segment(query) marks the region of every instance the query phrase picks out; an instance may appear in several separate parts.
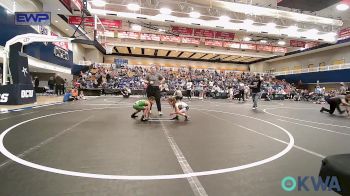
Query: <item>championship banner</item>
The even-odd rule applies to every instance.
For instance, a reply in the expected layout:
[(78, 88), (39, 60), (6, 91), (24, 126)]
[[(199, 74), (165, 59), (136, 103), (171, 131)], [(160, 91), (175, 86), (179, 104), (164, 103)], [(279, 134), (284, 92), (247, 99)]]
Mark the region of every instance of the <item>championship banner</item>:
[(273, 51), (273, 47), (269, 45), (257, 45), (257, 50), (260, 51), (272, 52)]
[[(79, 25), (81, 23), (82, 19), (82, 17), (78, 16), (69, 16), (68, 19), (68, 23), (74, 25)], [(88, 26), (93, 27), (94, 25), (94, 18), (92, 17), (85, 17), (83, 23), (84, 26)]]
[(287, 48), (283, 47), (273, 47), (273, 52), (280, 53), (287, 53)]
[[(117, 20), (107, 19), (101, 18), (100, 20), (102, 24), (103, 25), (108, 28), (121, 28), (122, 26), (122, 22), (121, 20)], [(79, 25), (81, 22), (82, 21), (82, 17), (78, 16), (69, 16), (68, 19), (68, 23), (74, 25)], [(93, 27), (94, 25), (94, 17), (85, 17), (83, 23), (84, 26), (88, 26)]]
[(192, 44), (199, 45), (200, 43), (200, 39), (197, 38), (183, 37), (181, 39), (182, 44), (183, 43), (188, 44)]
[(161, 41), (170, 42), (177, 43), (181, 43), (181, 38), (177, 36), (162, 35), (161, 36)]
[(290, 46), (293, 47), (298, 47), (305, 48), (306, 42), (304, 41), (294, 40), (290, 40)]
[(316, 41), (310, 41), (312, 42), (307, 42), (305, 45), (305, 47), (306, 49), (315, 47), (319, 45), (320, 43)]
[(224, 32), (216, 31), (215, 34), (215, 38), (218, 39), (233, 40), (234, 40), (235, 34), (235, 33), (228, 32)]
[(223, 43), (222, 41), (212, 40), (205, 40), (205, 45), (207, 46), (211, 46), (222, 47)]
[(118, 32), (117, 37), (117, 38), (128, 39), (140, 39), (140, 33), (136, 32), (128, 32), (124, 31), (122, 32)]
[(241, 49), (247, 49), (252, 50), (256, 50), (256, 45), (254, 44), (241, 43)]
[(215, 32), (211, 30), (199, 29), (194, 29), (194, 36), (203, 37), (210, 38), (214, 38), (214, 36)]
[(232, 48), (236, 49), (240, 49), (241, 45), (240, 47), (240, 43), (236, 42), (224, 42), (223, 45), (223, 47)]
[(151, 41), (158, 41), (158, 43), (161, 39), (161, 36), (156, 34), (145, 33), (141, 33), (140, 39), (142, 40)]
[(171, 29), (172, 33), (178, 34), (181, 35), (187, 35), (192, 36), (193, 34), (193, 28), (182, 27), (176, 26), (171, 26)]

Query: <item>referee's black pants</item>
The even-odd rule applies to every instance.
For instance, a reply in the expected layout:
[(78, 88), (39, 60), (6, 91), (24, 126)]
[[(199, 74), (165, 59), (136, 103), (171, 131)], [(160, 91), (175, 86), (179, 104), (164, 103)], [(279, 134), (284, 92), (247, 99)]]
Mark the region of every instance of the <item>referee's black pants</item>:
[(323, 107), (322, 110), (323, 111), (330, 112), (328, 113), (333, 114), (336, 108), (340, 114), (342, 114), (346, 111), (342, 111), (340, 107), (340, 103), (337, 103), (337, 102), (330, 99), (326, 99), (326, 100), (330, 106), (330, 109), (329, 110)]
[(157, 86), (148, 86), (146, 90), (147, 96), (147, 97), (151, 97), (151, 96), (155, 97), (157, 108), (160, 113), (161, 111), (161, 100), (160, 102), (161, 95), (160, 88)]

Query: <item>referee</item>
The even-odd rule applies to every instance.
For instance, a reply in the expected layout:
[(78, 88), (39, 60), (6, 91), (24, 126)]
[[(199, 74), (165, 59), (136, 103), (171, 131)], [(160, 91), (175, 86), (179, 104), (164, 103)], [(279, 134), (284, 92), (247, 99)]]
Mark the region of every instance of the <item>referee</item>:
[[(163, 82), (164, 84), (165, 79), (161, 74), (157, 73), (156, 66), (152, 65), (150, 69), (150, 73), (147, 75), (145, 79), (146, 79), (145, 83), (147, 84), (146, 93), (147, 93), (147, 97), (151, 97), (151, 96), (155, 97), (156, 102), (158, 111), (158, 113), (161, 117), (162, 114), (161, 109), (161, 103), (160, 99), (161, 97), (160, 86)], [(152, 105), (151, 108), (152, 110)]]

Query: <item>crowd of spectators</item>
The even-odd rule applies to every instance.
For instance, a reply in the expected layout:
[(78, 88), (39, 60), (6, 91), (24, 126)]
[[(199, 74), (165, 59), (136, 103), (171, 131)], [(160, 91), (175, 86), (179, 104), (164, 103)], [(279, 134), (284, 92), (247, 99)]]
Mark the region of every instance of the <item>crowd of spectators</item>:
[[(206, 95), (213, 96), (225, 93), (229, 96), (237, 95), (242, 89), (246, 95), (249, 91), (249, 85), (253, 79), (257, 76), (257, 74), (244, 72), (227, 71), (181, 68), (167, 68), (160, 67), (158, 71), (166, 80), (162, 88), (162, 91), (174, 92), (175, 90), (190, 91), (197, 96), (202, 95), (204, 98)], [(132, 90), (142, 90), (145, 88), (144, 79), (149, 70), (145, 67), (137, 66), (126, 66), (118, 68), (112, 65), (107, 66), (105, 65), (94, 64), (87, 72), (81, 72), (79, 76), (74, 83), (78, 85), (79, 88), (86, 89), (98, 88), (105, 89), (121, 89), (128, 88)], [(269, 94), (291, 94), (295, 88), (290, 84), (284, 81), (280, 81), (269, 75), (260, 75), (264, 81), (263, 86), (263, 91)]]
[[(172, 93), (178, 90), (190, 92), (188, 96), (194, 95), (204, 99), (206, 96), (228, 98), (241, 98), (240, 94), (244, 92), (245, 98), (249, 98), (249, 85), (258, 75), (263, 81), (261, 89), (263, 98), (267, 100), (274, 99), (283, 99), (287, 98), (297, 100), (316, 100), (323, 96), (330, 94), (337, 94), (340, 92), (327, 92), (318, 85), (313, 92), (300, 88), (283, 80), (277, 80), (274, 76), (267, 74), (259, 74), (247, 72), (224, 71), (209, 69), (193, 69), (185, 67), (174, 68), (166, 67), (159, 67), (158, 72), (166, 79), (160, 90), (165, 93), (168, 92)], [(116, 67), (115, 65), (95, 64), (86, 72), (81, 72), (79, 77), (72, 81), (76, 88), (85, 89), (116, 89), (122, 91), (126, 89), (133, 90), (145, 90), (144, 79), (149, 71), (149, 67), (135, 66), (130, 66)]]

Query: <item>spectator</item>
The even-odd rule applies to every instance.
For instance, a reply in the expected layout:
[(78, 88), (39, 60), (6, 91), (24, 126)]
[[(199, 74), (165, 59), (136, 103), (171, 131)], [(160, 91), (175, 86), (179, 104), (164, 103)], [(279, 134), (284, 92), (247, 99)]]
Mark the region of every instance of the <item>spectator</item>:
[(40, 82), (38, 77), (36, 75), (34, 78), (34, 85), (36, 89), (39, 87), (39, 82)]
[(48, 81), (48, 86), (51, 94), (52, 93), (54, 92), (55, 81), (53, 76), (51, 76)]

